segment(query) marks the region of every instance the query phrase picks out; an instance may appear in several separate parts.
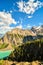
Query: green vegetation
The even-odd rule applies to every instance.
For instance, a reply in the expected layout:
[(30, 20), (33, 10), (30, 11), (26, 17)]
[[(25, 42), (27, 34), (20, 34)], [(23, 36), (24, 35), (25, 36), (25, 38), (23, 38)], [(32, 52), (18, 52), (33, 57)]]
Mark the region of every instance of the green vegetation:
[(3, 49), (7, 47), (9, 45), (5, 43), (1, 44), (0, 45), (0, 49)]
[(3, 65), (4, 61), (2, 60), (0, 60), (0, 65)]
[(39, 60), (43, 60), (43, 39), (39, 39), (29, 42), (27, 42), (19, 46), (17, 46), (15, 47), (13, 52), (12, 53), (8, 58), (8, 60), (12, 60), (15, 61), (13, 60), (20, 61), (30, 61)]

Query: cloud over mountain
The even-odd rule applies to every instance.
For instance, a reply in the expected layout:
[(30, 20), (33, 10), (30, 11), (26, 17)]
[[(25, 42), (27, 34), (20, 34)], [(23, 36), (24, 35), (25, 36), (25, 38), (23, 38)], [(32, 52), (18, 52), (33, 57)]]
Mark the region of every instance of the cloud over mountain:
[[(12, 24), (16, 25), (17, 24), (15, 20), (16, 19), (13, 19), (11, 14), (9, 13), (4, 12), (0, 12), (0, 31), (3, 31), (5, 32), (13, 28), (14, 27), (10, 27), (11, 23)], [(0, 33), (1, 33), (2, 32), (0, 32)]]
[(15, 27), (21, 29), (22, 29), (22, 24), (21, 24), (17, 26)]

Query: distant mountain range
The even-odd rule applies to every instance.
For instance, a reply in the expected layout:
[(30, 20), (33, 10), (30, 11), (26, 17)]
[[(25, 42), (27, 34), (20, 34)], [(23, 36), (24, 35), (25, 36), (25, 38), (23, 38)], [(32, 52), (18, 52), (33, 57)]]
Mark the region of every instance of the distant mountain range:
[(25, 30), (17, 28), (14, 29), (8, 32), (2, 37), (2, 33), (1, 35), (0, 44), (3, 43), (7, 43), (7, 44), (11, 43), (17, 45), (23, 43), (27, 42), (25, 41), (33, 40), (37, 38), (41, 38), (42, 37), (43, 39), (43, 25), (37, 27), (36, 26), (31, 28), (31, 30)]
[(39, 26), (35, 27), (37, 26), (35, 26), (31, 28), (32, 31), (38, 35), (43, 35), (43, 25)]

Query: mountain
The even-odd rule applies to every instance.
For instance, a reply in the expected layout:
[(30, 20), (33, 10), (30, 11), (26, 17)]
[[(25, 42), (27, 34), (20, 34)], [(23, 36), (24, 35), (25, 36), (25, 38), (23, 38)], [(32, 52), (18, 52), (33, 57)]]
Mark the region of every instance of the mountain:
[(33, 31), (29, 30), (25, 30), (17, 28), (14, 29), (8, 32), (1, 38), (0, 43), (0, 44), (3, 43), (11, 44), (9, 43), (17, 45), (21, 43), (23, 43), (27, 40), (34, 39), (32, 37), (36, 36), (36, 35)]
[(30, 29), (36, 34), (39, 35), (43, 35), (43, 25), (39, 26), (35, 26)]
[(25, 29), (21, 29), (17, 28), (13, 29), (12, 30), (7, 32), (0, 40), (0, 44), (4, 43), (9, 44), (11, 43), (12, 44), (18, 45), (22, 43), (25, 43), (26, 42), (34, 39), (43, 37), (43, 25), (39, 26), (35, 27), (37, 26), (35, 26), (30, 29), (32, 30)]

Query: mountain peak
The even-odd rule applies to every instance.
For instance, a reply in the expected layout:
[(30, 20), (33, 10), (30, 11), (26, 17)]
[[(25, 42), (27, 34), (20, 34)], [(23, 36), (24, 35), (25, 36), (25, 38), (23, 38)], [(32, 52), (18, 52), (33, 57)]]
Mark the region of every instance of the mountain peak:
[(36, 26), (35, 28), (35, 26), (31, 28), (32, 31), (37, 34), (42, 34), (43, 36), (43, 25), (39, 26)]
[(30, 36), (34, 37), (32, 36), (36, 36), (36, 35), (33, 31), (29, 30), (27, 30), (15, 28), (15, 29), (12, 30), (6, 33), (3, 37), (1, 41), (3, 43), (9, 43), (7, 44), (12, 43), (16, 44), (15, 45), (20, 43), (24, 43), (23, 42), (24, 37)]

